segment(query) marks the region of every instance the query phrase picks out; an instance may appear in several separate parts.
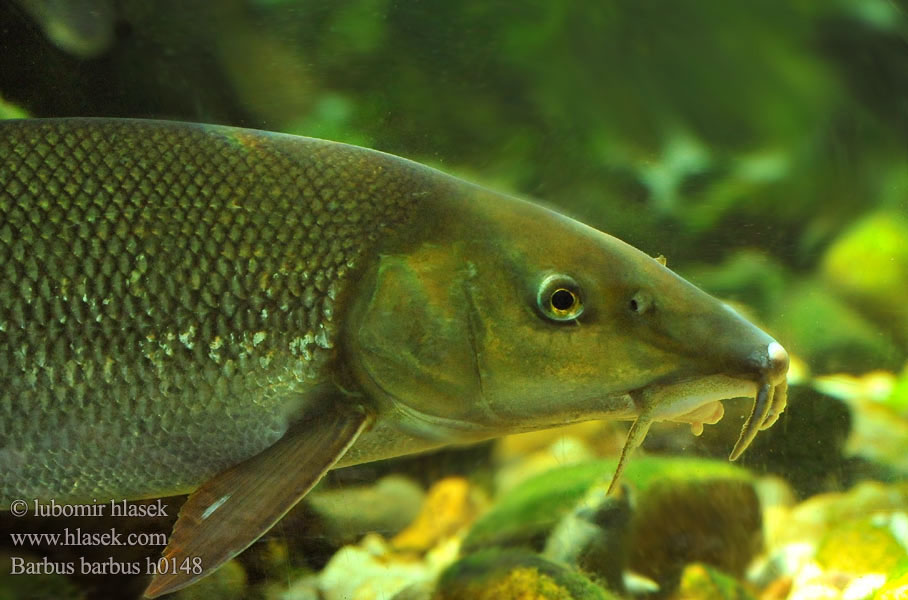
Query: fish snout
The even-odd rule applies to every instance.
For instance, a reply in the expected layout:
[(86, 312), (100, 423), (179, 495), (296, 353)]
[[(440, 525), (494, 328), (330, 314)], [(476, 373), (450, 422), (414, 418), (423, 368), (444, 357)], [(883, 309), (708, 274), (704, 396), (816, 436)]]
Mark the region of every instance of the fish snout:
[(779, 384), (786, 379), (790, 363), (790, 359), (788, 353), (782, 345), (775, 341), (769, 344), (767, 351), (768, 357), (768, 367), (767, 371), (771, 377), (771, 381), (775, 384)]
[(773, 339), (768, 344), (754, 352), (751, 356), (751, 366), (754, 372), (757, 374), (760, 381), (767, 381), (774, 385), (779, 383), (786, 377), (789, 367), (790, 360), (787, 352), (783, 346)]

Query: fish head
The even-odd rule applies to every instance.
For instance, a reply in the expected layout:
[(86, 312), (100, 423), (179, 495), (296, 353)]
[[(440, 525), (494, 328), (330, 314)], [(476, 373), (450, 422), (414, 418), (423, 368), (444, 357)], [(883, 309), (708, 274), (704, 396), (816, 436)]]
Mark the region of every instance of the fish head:
[(731, 456), (738, 457), (761, 429), (772, 424), (784, 407), (788, 355), (781, 345), (733, 309), (690, 284), (658, 260), (613, 237), (537, 205), (480, 191), (477, 200), (406, 252), (384, 255), (356, 312), (351, 357), (360, 380), (373, 392), (442, 436), (485, 437), (599, 418), (689, 422), (695, 431), (722, 418), (722, 399), (753, 396), (754, 409)]

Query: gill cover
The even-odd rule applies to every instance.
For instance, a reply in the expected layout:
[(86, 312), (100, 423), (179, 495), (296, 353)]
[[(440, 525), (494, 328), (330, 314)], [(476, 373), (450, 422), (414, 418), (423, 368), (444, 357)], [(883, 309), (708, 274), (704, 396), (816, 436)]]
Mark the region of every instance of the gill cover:
[(365, 380), (379, 391), (378, 397), (392, 400), (393, 408), (419, 424), (419, 435), (430, 437), (443, 436), (446, 429), (471, 429), (476, 420), (481, 389), (475, 346), (475, 318), (469, 286), (473, 273), (470, 266), (456, 259), (450, 248), (425, 245), (419, 251), (402, 255), (382, 255), (375, 271), (371, 294), (361, 309), (357, 339), (357, 367), (365, 376)]

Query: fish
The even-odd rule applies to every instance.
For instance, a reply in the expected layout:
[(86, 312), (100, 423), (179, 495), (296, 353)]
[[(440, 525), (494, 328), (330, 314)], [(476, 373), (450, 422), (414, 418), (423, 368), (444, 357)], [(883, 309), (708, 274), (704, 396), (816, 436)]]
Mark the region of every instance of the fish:
[(725, 398), (753, 397), (753, 408), (729, 457), (736, 460), (760, 431), (774, 424), (786, 406), (788, 353), (774, 338), (646, 253), (535, 202), (501, 194), (411, 161), (373, 150), (312, 138), (216, 125), (114, 118), (67, 118), (0, 121), (0, 480), (0, 511), (20, 497), (72, 503), (97, 498), (136, 499), (188, 494), (162, 556), (174, 565), (192, 558), (194, 569), (154, 575), (144, 593), (149, 599), (190, 585), (242, 551), (275, 524), (331, 469), (586, 420), (617, 419), (633, 421), (609, 491), (655, 421), (688, 422), (696, 433), (722, 418)]

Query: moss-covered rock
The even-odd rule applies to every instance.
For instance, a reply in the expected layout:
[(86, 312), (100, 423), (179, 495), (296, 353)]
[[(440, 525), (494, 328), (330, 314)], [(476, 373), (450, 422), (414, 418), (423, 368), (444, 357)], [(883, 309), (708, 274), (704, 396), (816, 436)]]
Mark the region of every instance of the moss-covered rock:
[[(629, 485), (636, 509), (630, 523), (629, 552), (630, 568), (670, 587), (676, 583), (684, 564), (694, 561), (706, 562), (738, 575), (761, 546), (761, 520), (758, 502), (749, 473), (724, 461), (653, 457), (634, 457), (627, 467), (623, 480)], [(463, 544), (467, 552), (489, 547), (518, 546), (541, 550), (556, 523), (577, 505), (592, 487), (609, 479), (615, 467), (615, 461), (597, 461), (551, 470), (516, 487), (474, 525)]]
[(899, 513), (908, 510), (908, 483), (886, 484), (874, 481), (864, 481), (843, 492), (830, 492), (813, 496), (801, 502), (777, 518), (767, 541), (773, 548), (779, 548), (787, 545), (807, 543), (816, 547), (840, 524), (856, 522), (868, 515)]
[(908, 420), (884, 405), (870, 402), (864, 402), (854, 411), (855, 415), (853, 431), (846, 446), (846, 453), (854, 457), (856, 467), (853, 471), (857, 477), (871, 476), (885, 480), (904, 479), (908, 476)]
[(854, 574), (875, 573), (889, 573), (908, 557), (907, 539), (901, 539), (908, 528), (908, 516), (901, 511), (889, 514), (881, 514), (843, 522), (832, 528), (822, 539), (817, 550), (816, 561), (826, 569)]
[(323, 535), (333, 544), (338, 546), (355, 542), (364, 532), (376, 532), (387, 536), (396, 534), (407, 526), (418, 514), (425, 498), (425, 492), (414, 480), (398, 475), (385, 476), (371, 485), (352, 485), (336, 489), (316, 489), (306, 497), (306, 503), (319, 518)]
[(568, 512), (583, 496), (591, 486), (614, 470), (615, 461), (594, 461), (551, 470), (529, 479), (516, 487), (498, 501), (491, 510), (476, 521), (464, 541), (464, 552), (471, 552), (482, 548), (506, 546), (526, 546), (540, 551), (544, 545), (546, 537), (556, 522)]
[[(573, 508), (593, 485), (609, 480), (616, 467), (616, 461), (613, 459), (587, 462), (551, 470), (527, 480), (499, 499), (495, 506), (474, 524), (464, 542), (465, 553), (482, 548), (506, 546), (523, 546), (541, 550), (548, 534), (557, 522)], [(639, 456), (632, 459), (625, 470), (624, 481), (632, 485), (636, 493), (643, 493), (654, 483), (664, 478), (702, 480), (730, 478), (749, 482), (750, 477), (747, 472), (724, 461)]]
[(848, 468), (844, 474), (851, 480), (871, 478), (886, 481), (904, 479), (908, 473), (908, 369), (899, 379), (893, 372), (878, 370), (858, 376), (846, 374), (835, 374), (813, 378), (813, 388), (847, 403), (851, 416), (852, 425), (843, 453), (848, 457)]
[(843, 233), (828, 249), (823, 259), (822, 272), (825, 282), (833, 289), (865, 311), (884, 329), (891, 332), (902, 344), (903, 350), (908, 348), (908, 313), (905, 309), (905, 300), (908, 294), (908, 218), (894, 212), (876, 212), (865, 217)]
[(821, 283), (807, 280), (792, 288), (783, 300), (784, 310), (778, 311), (769, 322), (769, 328), (785, 347), (793, 349), (807, 361), (813, 371), (819, 373), (847, 372), (860, 373), (881, 368), (896, 369), (902, 366), (905, 356), (892, 334), (891, 328), (876, 325)]
[(544, 552), (545, 557), (578, 569), (604, 583), (611, 589), (621, 594), (625, 591), (624, 573), (626, 564), (628, 531), (632, 513), (626, 486), (619, 487), (617, 493), (609, 494), (606, 481), (593, 486), (566, 516), (557, 523), (547, 539)]
[(685, 476), (671, 472), (671, 465), (665, 465), (666, 473), (638, 496), (634, 517), (631, 523), (629, 569), (654, 579), (665, 589), (671, 589), (676, 583), (685, 564), (692, 562), (703, 562), (740, 577), (749, 563), (762, 548), (762, 519), (759, 502), (752, 482), (740, 476)]
[(344, 547), (333, 556), (317, 577), (305, 577), (292, 583), (285, 598), (290, 598), (334, 600), (387, 600), (405, 592), (404, 597), (413, 597), (412, 592), (424, 588), (432, 589), (432, 585), (442, 570), (456, 560), (457, 543), (445, 542), (424, 555), (396, 552), (390, 544), (377, 534), (368, 534), (358, 544)]
[(529, 551), (521, 550), (496, 550), (492, 549), (471, 554), (450, 566), (439, 579), (433, 600), (461, 600), (467, 598), (475, 600), (509, 600), (513, 599), (552, 600), (617, 600), (615, 596), (582, 575), (560, 564), (546, 560)]
[(885, 584), (879, 589), (878, 589), (872, 600), (905, 600), (908, 596), (908, 559), (899, 563), (888, 576)]
[(674, 596), (675, 600), (754, 600), (754, 596), (737, 580), (718, 570), (707, 565), (696, 563), (685, 566), (678, 589)]

